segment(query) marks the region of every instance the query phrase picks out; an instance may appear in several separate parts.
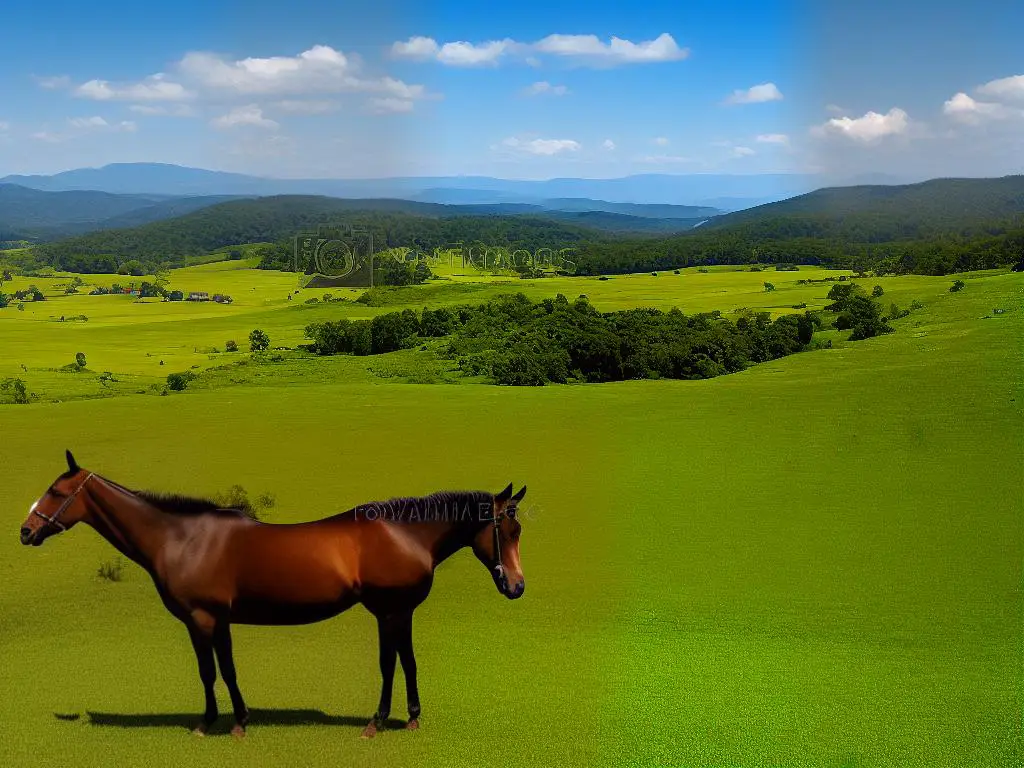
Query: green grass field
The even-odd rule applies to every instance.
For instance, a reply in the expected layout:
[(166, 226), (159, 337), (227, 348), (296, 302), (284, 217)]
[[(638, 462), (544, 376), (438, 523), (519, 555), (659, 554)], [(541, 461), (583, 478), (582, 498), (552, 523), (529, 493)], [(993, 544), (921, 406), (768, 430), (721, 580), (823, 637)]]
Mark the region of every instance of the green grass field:
[[(233, 306), (140, 304), (118, 297), (58, 296), (24, 311), (0, 310), (0, 376), (21, 375), (42, 397), (32, 406), (0, 405), (6, 536), (0, 543), (0, 755), (5, 765), (300, 765), (1017, 766), (1024, 760), (1024, 484), (1024, 275), (987, 273), (965, 277), (967, 289), (950, 295), (948, 278), (881, 278), (887, 303), (924, 302), (888, 336), (796, 355), (704, 382), (653, 381), (535, 388), (390, 383), (353, 358), (290, 362), (235, 385), (228, 380), (170, 396), (94, 397), (81, 375), (47, 371), (86, 351), (92, 371), (113, 370), (136, 386), (192, 365), (214, 366), (230, 356), (194, 352), (262, 326), (276, 344), (295, 345), (308, 321), (411, 307), (480, 301), (511, 288), (535, 297), (586, 293), (600, 310), (643, 305), (699, 310), (823, 305), (828, 285), (796, 286), (817, 271), (671, 275), (428, 285), (397, 294), (398, 303), (378, 309), (342, 304), (288, 306), (294, 276), (234, 269), (230, 262), (177, 270), (174, 284), (236, 296)], [(247, 741), (192, 737), (184, 728), (199, 712), (202, 696), (186, 632), (162, 607), (145, 573), (131, 565), (124, 583), (101, 581), (95, 571), (116, 552), (83, 527), (35, 549), (21, 548), (16, 533), (29, 505), (63, 469), (68, 446), (82, 465), (130, 486), (210, 494), (235, 483), (278, 497), (271, 521), (320, 518), (367, 500), (448, 488), (530, 486), (521, 548), (528, 593), (513, 604), (498, 595), (480, 564), (466, 552), (441, 567), (432, 596), (417, 613), (416, 640), (424, 729), (357, 738), (379, 695), (374, 622), (360, 607), (330, 622), (299, 628), (235, 628), (240, 685), (255, 713)], [(50, 323), (53, 314), (89, 314), (88, 323)], [(399, 679), (393, 712), (405, 712)]]

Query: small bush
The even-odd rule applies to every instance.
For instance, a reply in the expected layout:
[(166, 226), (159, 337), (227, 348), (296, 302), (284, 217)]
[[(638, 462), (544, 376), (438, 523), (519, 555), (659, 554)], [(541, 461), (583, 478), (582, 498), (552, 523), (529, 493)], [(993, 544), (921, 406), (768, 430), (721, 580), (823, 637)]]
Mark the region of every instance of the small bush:
[(116, 583), (124, 580), (124, 562), (119, 558), (114, 560), (105, 562), (100, 565), (98, 569), (97, 574), (101, 579)]
[(237, 342), (234, 340), (228, 340), (225, 344), (225, 352), (238, 352), (238, 347)]
[(86, 355), (82, 352), (78, 352), (75, 357), (76, 357), (75, 361), (77, 366), (80, 368), (85, 368), (87, 360), (86, 359)]
[(924, 308), (924, 305), (919, 301), (915, 299), (911, 302), (910, 309), (913, 310), (919, 310)]
[(700, 273), (707, 273), (710, 271), (706, 268), (703, 268), (703, 267), (696, 270)]
[(29, 403), (30, 399), (25, 382), (19, 378), (9, 378), (4, 380), (0, 385), (0, 390), (5, 391), (11, 390), (15, 404), (25, 404)]
[(962, 290), (962, 289), (966, 287), (964, 282), (960, 280), (956, 280), (953, 284), (949, 289), (950, 292), (958, 292)]
[(765, 282), (763, 283), (764, 287), (764, 291), (767, 292), (771, 292), (775, 290), (775, 286), (771, 283), (769, 282)]
[(884, 291), (881, 285), (874, 285), (872, 292), (871, 297), (878, 298), (884, 295)]
[(186, 389), (189, 382), (195, 378), (195, 374), (190, 372), (174, 373), (168, 375), (166, 380), (168, 389), (175, 391), (182, 391)]

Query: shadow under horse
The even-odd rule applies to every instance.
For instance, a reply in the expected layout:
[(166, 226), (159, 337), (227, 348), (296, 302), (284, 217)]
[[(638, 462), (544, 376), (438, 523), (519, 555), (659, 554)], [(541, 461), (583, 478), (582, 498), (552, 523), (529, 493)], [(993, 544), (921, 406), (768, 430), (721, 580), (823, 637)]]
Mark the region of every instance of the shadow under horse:
[(525, 586), (519, 555), (520, 524), (516, 510), (527, 489), (514, 493), (512, 484), (496, 495), (484, 491), (440, 492), (428, 496), (367, 503), (326, 519), (297, 524), (268, 524), (257, 521), (244, 509), (223, 509), (210, 500), (132, 490), (79, 467), (70, 451), (66, 452), (68, 467), (32, 506), (20, 532), (21, 544), (36, 546), (82, 521), (93, 528), (119, 551), (148, 571), (167, 610), (186, 626), (195, 652), (205, 695), (205, 713), (193, 732), (204, 736), (218, 716), (214, 687), (218, 666), (231, 698), (235, 720), (232, 735), (243, 737), (250, 715), (236, 681), (230, 624), (293, 625), (322, 621), (361, 603), (377, 619), (382, 687), (378, 708), (362, 734), (372, 738), (389, 719), (396, 662), (400, 658), (406, 681), (409, 720), (404, 727), (418, 729), (421, 712), (412, 637), (413, 613), (430, 592), (436, 567), (466, 546), (487, 567), (499, 592), (511, 600), (522, 596)]

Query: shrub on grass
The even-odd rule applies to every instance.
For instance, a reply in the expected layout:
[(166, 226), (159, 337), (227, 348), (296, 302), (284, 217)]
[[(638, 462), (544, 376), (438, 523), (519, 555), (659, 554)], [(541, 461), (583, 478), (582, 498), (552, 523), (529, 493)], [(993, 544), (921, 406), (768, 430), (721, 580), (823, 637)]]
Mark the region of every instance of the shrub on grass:
[(7, 378), (0, 385), (0, 390), (5, 391), (11, 391), (13, 398), (15, 404), (27, 404), (30, 399), (25, 382), (19, 378)]
[(965, 283), (961, 280), (956, 280), (953, 284), (949, 289), (950, 292), (958, 292), (965, 288)]
[(238, 347), (237, 342), (234, 340), (228, 340), (225, 344), (225, 352), (238, 352)]
[(124, 563), (119, 557), (117, 559), (105, 562), (100, 565), (98, 569), (97, 574), (101, 579), (112, 582), (121, 582), (124, 578)]
[(168, 388), (173, 391), (182, 391), (186, 389), (189, 382), (195, 378), (195, 374), (190, 372), (176, 373), (169, 374), (166, 379)]

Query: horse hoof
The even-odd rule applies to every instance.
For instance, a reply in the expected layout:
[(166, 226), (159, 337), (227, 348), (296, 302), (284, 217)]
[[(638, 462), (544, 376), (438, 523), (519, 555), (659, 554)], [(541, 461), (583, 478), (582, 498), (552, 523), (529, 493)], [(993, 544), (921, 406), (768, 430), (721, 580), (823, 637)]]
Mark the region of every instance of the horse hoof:
[(419, 720), (415, 718), (408, 721), (405, 727), (406, 730), (418, 730), (420, 727)]
[(374, 738), (377, 733), (377, 726), (372, 722), (366, 726), (360, 737), (363, 739), (369, 739)]
[(239, 740), (246, 738), (246, 732), (245, 727), (237, 723), (231, 730), (231, 734), (234, 739)]
[(192, 730), (192, 734), (197, 737), (201, 738), (207, 736), (207, 729), (205, 725), (199, 725)]

